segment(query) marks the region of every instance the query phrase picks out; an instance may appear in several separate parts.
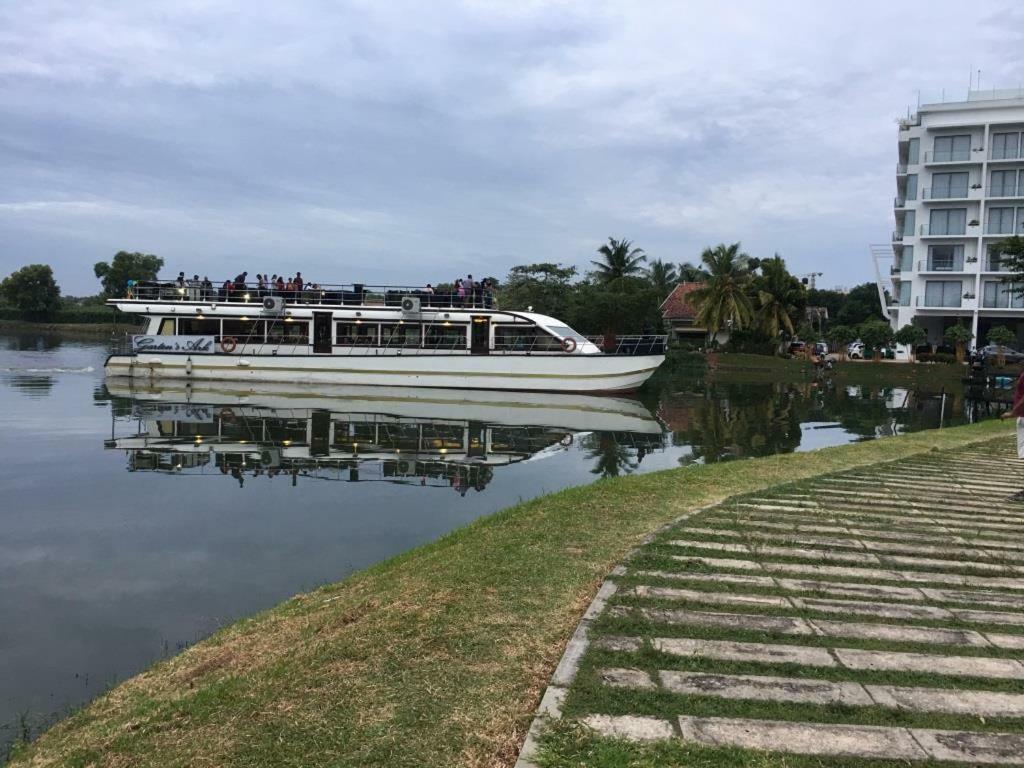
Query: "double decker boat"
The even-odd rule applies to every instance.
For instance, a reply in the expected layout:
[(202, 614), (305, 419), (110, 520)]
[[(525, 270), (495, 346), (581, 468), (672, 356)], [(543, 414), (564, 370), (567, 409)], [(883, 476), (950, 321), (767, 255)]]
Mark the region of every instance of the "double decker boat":
[(239, 288), (215, 289), (197, 284), (152, 282), (133, 285), (127, 296), (107, 301), (122, 311), (147, 317), (146, 333), (124, 338), (109, 355), (105, 367), (108, 377), (381, 386), (579, 392), (626, 392), (639, 388), (665, 359), (665, 335), (626, 336), (598, 339), (584, 337), (559, 320), (534, 312), (497, 309), (490, 295), (478, 292), (467, 296), (403, 287), (375, 287), (356, 284), (308, 287), (298, 292)]

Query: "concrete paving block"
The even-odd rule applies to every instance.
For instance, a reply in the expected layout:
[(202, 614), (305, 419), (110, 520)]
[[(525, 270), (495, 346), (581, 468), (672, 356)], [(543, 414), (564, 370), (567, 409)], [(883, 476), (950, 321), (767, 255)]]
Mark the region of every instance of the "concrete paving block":
[(785, 597), (758, 595), (749, 595), (660, 587), (645, 586), (641, 585), (634, 588), (635, 597), (655, 599), (678, 600), (724, 605), (742, 605), (760, 607), (789, 608), (790, 604)]
[[(896, 571), (870, 568), (865, 568), (796, 563), (779, 563), (769, 562), (760, 564), (764, 570), (774, 573), (796, 573), (827, 576), (834, 576), (846, 578), (860, 578), (873, 580), (904, 581), (904, 573)], [(963, 583), (959, 579), (955, 583)], [(938, 574), (939, 578), (945, 575)]]
[(945, 609), (933, 606), (905, 605), (865, 601), (792, 597), (791, 601), (794, 606), (801, 609), (832, 613), (847, 613), (905, 620), (951, 620), (954, 614)]
[(750, 560), (706, 557), (677, 555), (671, 555), (672, 559), (679, 562), (695, 564), (713, 568), (717, 568), (741, 570), (761, 570), (761, 564), (756, 561)]
[(945, 731), (921, 729), (911, 729), (911, 733), (917, 742), (928, 754), (932, 759), (976, 764), (1019, 765), (1024, 764), (1024, 734)]
[(678, 609), (638, 608), (633, 611), (649, 621), (675, 625), (697, 625), (739, 630), (765, 632), (789, 635), (809, 635), (814, 633), (806, 619), (792, 617), (782, 617), (696, 611)]
[(728, 746), (797, 754), (904, 760), (919, 760), (929, 757), (906, 729), (876, 726), (800, 723), (794, 722), (710, 717), (704, 718), (681, 716), (678, 720), (682, 741), (714, 746)]
[(655, 638), (650, 641), (653, 648), (667, 654), (686, 657), (699, 656), (718, 660), (749, 661), (764, 663), (785, 663), (819, 667), (833, 667), (838, 665), (827, 649), (794, 645), (771, 644), (679, 638)]
[(613, 687), (621, 687), (641, 689), (652, 689), (657, 687), (648, 673), (642, 670), (626, 668), (606, 668), (598, 671), (598, 676), (603, 684)]
[(788, 557), (829, 561), (870, 564), (880, 564), (879, 557), (871, 553), (838, 551), (797, 547), (788, 547), (769, 545), (756, 545), (754, 549), (755, 554), (765, 556)]
[(922, 587), (921, 591), (928, 599), (943, 602), (964, 602), (997, 607), (1018, 609), (1024, 611), (1024, 595), (983, 590), (947, 590)]
[(832, 650), (841, 665), (847, 668), (857, 670), (915, 672), (997, 679), (1024, 679), (1024, 665), (1016, 660), (980, 657), (947, 656), (943, 655), (836, 648)]
[(785, 589), (795, 591), (809, 591), (841, 597), (866, 598), (883, 598), (916, 601), (921, 601), (924, 597), (922, 590), (912, 587), (904, 587), (885, 585), (862, 584), (808, 580), (779, 578), (777, 581), (779, 586)]
[(754, 675), (730, 675), (659, 670), (658, 674), (664, 688), (676, 694), (703, 696), (731, 699), (769, 701), (825, 705), (870, 706), (874, 703), (860, 683)]
[(634, 652), (639, 650), (643, 647), (643, 643), (642, 639), (634, 637), (618, 636), (604, 636), (595, 638), (592, 642), (592, 646), (604, 650), (623, 652)]
[(991, 644), (979, 633), (969, 630), (907, 626), (898, 626), (882, 624), (833, 621), (814, 619), (807, 622), (820, 634), (829, 637), (841, 637), (896, 642), (906, 642), (983, 647), (987, 647)]
[(965, 622), (998, 625), (1002, 624), (1016, 626), (1024, 626), (1024, 613), (1019, 613), (973, 610), (968, 610), (954, 609), (953, 612), (958, 619)]
[(684, 527), (681, 532), (692, 534), (709, 535), (731, 538), (742, 538), (743, 534), (737, 531), (714, 528), (692, 527)]
[(603, 715), (589, 715), (580, 720), (584, 725), (605, 737), (618, 738), (638, 742), (645, 742), (667, 740), (675, 736), (672, 725), (669, 721), (651, 717), (644, 717), (624, 715), (617, 716)]
[(634, 574), (640, 576), (690, 581), (711, 581), (728, 584), (772, 588), (776, 588), (776, 580), (769, 576), (760, 576), (744, 574), (711, 573), (691, 572), (674, 572), (651, 570), (636, 570)]
[(991, 633), (984, 633), (991, 644), (999, 648), (1015, 650), (1024, 650), (1024, 635), (1009, 634), (1001, 633)]
[(954, 560), (908, 556), (882, 555), (880, 560), (885, 564), (920, 568), (924, 567), (930, 567), (948, 570), (974, 570), (995, 573), (1015, 574), (1021, 572), (1020, 568), (1003, 564), (964, 560)]
[(668, 541), (669, 545), (688, 548), (705, 549), (734, 553), (749, 553), (749, 549), (746, 545), (730, 542), (721, 542), (694, 540), (683, 540), (678, 539)]
[(909, 687), (878, 685), (865, 685), (866, 690), (878, 705), (889, 708), (919, 712), (939, 712), (984, 717), (1019, 717), (1024, 714), (1024, 695), (989, 691)]

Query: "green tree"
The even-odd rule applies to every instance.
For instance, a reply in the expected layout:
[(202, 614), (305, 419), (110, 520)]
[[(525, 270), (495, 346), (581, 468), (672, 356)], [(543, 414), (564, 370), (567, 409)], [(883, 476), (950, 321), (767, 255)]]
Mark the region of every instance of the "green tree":
[(8, 304), (16, 308), (28, 319), (46, 320), (60, 307), (60, 288), (56, 283), (50, 265), (32, 264), (24, 267), (14, 272), (0, 283), (0, 294)]
[(94, 265), (94, 275), (101, 280), (104, 294), (110, 298), (121, 297), (125, 295), (127, 284), (130, 279), (138, 281), (149, 281), (156, 280), (158, 274), (164, 263), (163, 259), (154, 255), (137, 252), (118, 251), (110, 262), (99, 262)]
[(830, 325), (826, 333), (826, 337), (829, 342), (839, 348), (840, 355), (845, 359), (848, 345), (854, 341), (857, 337), (857, 331), (849, 326), (838, 324)]
[(697, 311), (695, 325), (706, 329), (710, 341), (723, 329), (729, 327), (741, 330), (751, 325), (753, 318), (753, 310), (748, 293), (751, 278), (747, 265), (748, 256), (740, 251), (740, 243), (735, 243), (728, 246), (721, 244), (712, 249), (707, 247), (702, 254), (701, 260), (708, 272), (708, 278), (688, 295)]
[(894, 331), (889, 323), (880, 319), (870, 319), (859, 325), (859, 335), (865, 345), (873, 350), (873, 357), (876, 361), (881, 360), (882, 347), (891, 346), (894, 342)]
[(660, 297), (664, 300), (672, 291), (679, 281), (675, 266), (671, 263), (656, 259), (651, 261), (647, 271), (648, 278)]
[(536, 263), (512, 267), (499, 294), (499, 303), (503, 308), (522, 310), (532, 307), (535, 312), (556, 317), (565, 317), (573, 289), (570, 281), (576, 276), (576, 268), (554, 263)]
[(998, 326), (994, 326), (988, 331), (986, 339), (989, 344), (997, 345), (998, 349), (997, 354), (997, 364), (1001, 367), (1005, 366), (1005, 359), (1006, 347), (1016, 342), (1017, 335), (1005, 325)]
[(966, 345), (970, 342), (974, 335), (972, 331), (965, 326), (958, 323), (947, 328), (942, 337), (951, 345), (955, 346), (957, 362), (964, 363)]
[(595, 274), (600, 281), (609, 282), (616, 279), (640, 275), (643, 271), (641, 263), (647, 259), (642, 249), (633, 247), (631, 241), (625, 239), (619, 240), (609, 237), (607, 243), (596, 250), (603, 258), (599, 261), (590, 262), (596, 267)]
[(894, 335), (894, 339), (897, 343), (907, 347), (909, 351), (910, 360), (914, 360), (915, 356), (915, 348), (926, 341), (927, 335), (924, 329), (919, 326), (911, 324), (907, 324), (900, 328)]
[(709, 276), (708, 272), (703, 268), (690, 262), (684, 262), (680, 264), (677, 274), (680, 282), (704, 282)]
[(1009, 272), (1004, 278), (1004, 282), (1012, 282), (1018, 285), (1016, 290), (1017, 294), (1024, 293), (1024, 288), (1019, 287), (1024, 283), (1024, 237), (1016, 235), (991, 246), (994, 251), (998, 249), (1000, 268)]
[(796, 325), (800, 322), (803, 312), (806, 308), (806, 290), (798, 279), (788, 272), (784, 260), (777, 254), (772, 258), (759, 260), (760, 275), (753, 278), (754, 303), (756, 307), (757, 319), (762, 331), (771, 339), (777, 340), (783, 331), (792, 337)]
[(846, 294), (842, 292), (834, 290), (820, 289), (809, 289), (807, 293), (807, 303), (808, 307), (823, 307), (827, 310), (828, 321), (838, 323), (838, 317), (841, 309), (847, 298)]
[(850, 290), (837, 313), (831, 316), (837, 323), (853, 326), (857, 326), (870, 319), (881, 319), (881, 306), (879, 300), (877, 285), (871, 281), (859, 285)]
[(646, 279), (635, 278), (621, 278), (609, 283), (586, 281), (576, 285), (565, 317), (574, 328), (583, 333), (604, 334), (607, 345), (611, 345), (618, 333), (639, 333), (660, 327), (662, 323), (659, 308), (661, 299)]

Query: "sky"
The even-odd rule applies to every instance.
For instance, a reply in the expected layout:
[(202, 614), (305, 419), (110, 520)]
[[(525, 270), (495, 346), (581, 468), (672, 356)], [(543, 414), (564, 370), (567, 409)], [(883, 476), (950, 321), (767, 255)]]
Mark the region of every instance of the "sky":
[(1017, 2), (841, 3), (799, 2), (400, 2), (208, 2), (0, 1), (0, 274), (30, 263), (49, 263), (66, 295), (96, 293), (93, 264), (123, 249), (159, 254), (169, 277), (183, 271), (222, 279), (240, 272), (301, 273), (311, 281), (409, 285), (450, 280), (464, 274), (504, 276), (512, 265), (550, 260), (585, 268), (607, 236), (630, 239), (653, 259), (695, 262), (705, 246), (740, 241), (751, 256), (783, 255), (793, 273), (823, 272), (819, 286), (849, 286), (874, 278), (868, 245), (888, 241), (892, 228), (897, 119), (921, 101), (961, 100), (979, 68), (982, 88), (1024, 84), (1024, 7)]

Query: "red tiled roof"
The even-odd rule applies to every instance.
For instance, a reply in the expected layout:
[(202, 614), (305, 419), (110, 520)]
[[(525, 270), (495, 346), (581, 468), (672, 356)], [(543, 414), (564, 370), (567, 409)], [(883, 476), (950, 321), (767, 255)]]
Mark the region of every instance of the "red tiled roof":
[(665, 320), (693, 320), (696, 315), (696, 311), (688, 299), (688, 295), (702, 284), (697, 282), (685, 282), (677, 285), (661, 305), (660, 309)]

